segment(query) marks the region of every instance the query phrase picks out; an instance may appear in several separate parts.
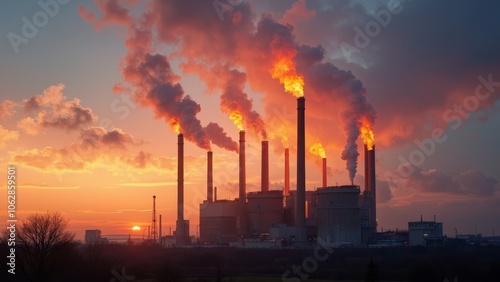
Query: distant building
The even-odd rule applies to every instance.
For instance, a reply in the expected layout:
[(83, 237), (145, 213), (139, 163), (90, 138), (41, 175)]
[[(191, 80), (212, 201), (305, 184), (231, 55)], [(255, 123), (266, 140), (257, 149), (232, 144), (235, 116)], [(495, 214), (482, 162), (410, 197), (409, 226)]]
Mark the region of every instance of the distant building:
[(200, 206), (200, 242), (206, 244), (225, 244), (237, 240), (236, 229), (238, 208), (238, 204), (236, 201), (222, 200), (218, 200), (213, 202), (204, 201)]
[(168, 247), (168, 248), (176, 246), (176, 242), (177, 242), (175, 237), (170, 235), (171, 236), (166, 235), (168, 236), (163, 236), (161, 239), (161, 246), (164, 247)]
[(441, 240), (443, 237), (443, 225), (441, 222), (431, 221), (423, 221), (421, 218), (421, 221), (408, 222), (409, 238), (409, 246), (425, 246), (427, 242), (433, 242)]
[(93, 230), (85, 230), (85, 243), (88, 244), (93, 244), (102, 243), (103, 239), (101, 236), (101, 230), (97, 229)]

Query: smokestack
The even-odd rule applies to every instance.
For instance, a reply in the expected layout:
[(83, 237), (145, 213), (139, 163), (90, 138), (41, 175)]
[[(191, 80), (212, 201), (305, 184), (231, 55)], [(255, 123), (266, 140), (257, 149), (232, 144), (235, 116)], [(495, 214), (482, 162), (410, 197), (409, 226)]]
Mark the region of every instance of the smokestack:
[(207, 201), (209, 202), (213, 202), (213, 153), (212, 151), (208, 151), (207, 154)]
[(262, 154), (261, 175), (261, 190), (262, 192), (269, 191), (269, 150), (268, 141), (262, 141)]
[(176, 241), (178, 245), (186, 245), (185, 239), (186, 233), (183, 209), (184, 199), (184, 145), (183, 134), (179, 134), (178, 137), (178, 214), (176, 224)]
[(289, 195), (290, 187), (290, 178), (289, 159), (289, 149), (287, 148), (285, 148), (285, 177), (284, 181), (285, 183), (284, 192), (285, 196), (287, 196)]
[(178, 137), (178, 215), (177, 219), (179, 222), (183, 222), (184, 220), (183, 206), (184, 200), (184, 178), (183, 180), (184, 174), (184, 149), (183, 134), (179, 134)]
[(297, 136), (297, 192), (295, 210), (296, 208), (295, 215), (296, 219), (295, 222), (297, 227), (299, 227), (298, 241), (306, 241), (305, 234), (305, 98), (301, 97), (297, 99), (298, 108), (297, 109), (298, 113)]
[(365, 191), (369, 198), (369, 210), (370, 226), (375, 233), (377, 227), (376, 216), (376, 184), (375, 161), (375, 146), (374, 144), (372, 150), (368, 150), (368, 148), (365, 144)]
[(327, 187), (327, 160), (328, 159), (324, 158), (322, 160), (322, 171), (323, 183), (322, 181), (323, 186), (321, 187)]
[(162, 245), (163, 245), (162, 242), (162, 216), (160, 213), (159, 218), (159, 244)]
[(240, 148), (239, 159), (239, 223), (239, 230), (240, 235), (246, 235), (247, 226), (246, 223), (246, 183), (245, 150), (245, 131), (240, 131), (239, 134), (240, 138), (239, 143)]
[(214, 201), (217, 201), (217, 187), (214, 187)]

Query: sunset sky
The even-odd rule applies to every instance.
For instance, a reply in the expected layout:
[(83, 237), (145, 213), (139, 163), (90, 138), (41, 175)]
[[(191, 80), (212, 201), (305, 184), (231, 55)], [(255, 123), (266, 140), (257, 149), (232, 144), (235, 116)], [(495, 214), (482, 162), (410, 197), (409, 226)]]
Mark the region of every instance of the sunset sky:
[[(361, 120), (372, 126), (375, 134), (378, 214), (379, 229), (407, 229), (407, 221), (436, 218), (444, 223), (445, 234), (467, 233), (500, 234), (500, 51), (499, 1), (375, 1), (235, 0), (197, 1), (175, 0), (103, 0), (87, 1), (49, 0), (23, 2), (8, 0), (3, 3), (0, 19), (0, 170), (3, 212), (0, 219), (6, 219), (7, 165), (16, 165), (18, 182), (17, 199), (18, 219), (35, 212), (59, 211), (70, 220), (70, 229), (82, 240), (85, 229), (101, 229), (104, 234), (133, 234), (132, 226), (147, 227), (151, 223), (153, 194), (157, 196), (157, 213), (163, 215), (163, 230), (175, 229), (177, 165), (176, 127), (185, 135), (185, 217), (191, 221), (191, 233), (195, 236), (199, 218), (199, 203), (206, 198), (206, 150), (214, 151), (214, 186), (218, 186), (218, 198), (233, 199), (238, 195), (237, 147), (238, 129), (230, 118), (231, 113), (240, 113), (247, 136), (247, 191), (258, 191), (260, 187), (260, 141), (266, 138), (270, 141), (270, 171), (271, 189), (283, 189), (284, 148), (290, 146), (291, 187), (295, 190), (296, 100), (270, 72), (278, 61), (289, 58), (298, 76), (303, 79), (306, 102), (306, 149), (320, 142), (327, 152), (329, 185), (350, 184), (350, 176), (355, 174), (354, 183), (363, 186), (363, 143), (358, 137)], [(307, 191), (321, 185), (321, 157), (306, 153)]]

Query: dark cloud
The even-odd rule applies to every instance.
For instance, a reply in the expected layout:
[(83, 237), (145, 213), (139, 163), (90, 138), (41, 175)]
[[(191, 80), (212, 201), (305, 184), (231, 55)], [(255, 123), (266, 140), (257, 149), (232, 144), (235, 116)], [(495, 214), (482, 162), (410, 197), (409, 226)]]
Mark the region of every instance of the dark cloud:
[(116, 128), (110, 131), (106, 131), (103, 127), (92, 127), (81, 131), (80, 138), (82, 145), (97, 148), (105, 148), (109, 149), (116, 148), (125, 149), (127, 145), (138, 145), (143, 143), (144, 141), (138, 140), (128, 133)]
[(446, 193), (478, 196), (482, 197), (491, 196), (497, 191), (498, 180), (492, 177), (489, 177), (476, 170), (465, 171), (456, 175), (450, 176), (441, 172), (436, 169), (422, 170), (414, 166), (414, 171), (408, 178), (406, 182), (408, 186), (412, 187), (420, 191), (442, 193)]
[[(379, 180), (383, 178), (379, 177), (381, 176), (377, 176), (376, 185), (376, 200), (378, 204), (390, 202), (389, 201), (393, 198), (393, 196), (390, 183), (384, 180)], [(364, 183), (365, 179), (364, 176), (362, 176), (358, 174), (355, 178), (355, 183)], [(361, 185), (361, 189), (364, 189), (363, 185)]]
[(63, 95), (62, 91), (64, 88), (64, 84), (58, 84), (45, 89), (42, 95), (36, 95), (22, 102), (24, 109), (29, 113), (36, 113), (35, 117), (25, 117), (17, 123), (19, 127), (29, 134), (35, 135), (44, 129), (49, 128), (54, 128), (69, 131), (79, 130), (88, 126), (97, 120), (91, 109), (82, 106), (80, 100), (76, 98), (69, 100)]
[(388, 182), (376, 180), (376, 197), (377, 203), (385, 203), (391, 200), (393, 196), (392, 197), (392, 192), (390, 188), (390, 186)]

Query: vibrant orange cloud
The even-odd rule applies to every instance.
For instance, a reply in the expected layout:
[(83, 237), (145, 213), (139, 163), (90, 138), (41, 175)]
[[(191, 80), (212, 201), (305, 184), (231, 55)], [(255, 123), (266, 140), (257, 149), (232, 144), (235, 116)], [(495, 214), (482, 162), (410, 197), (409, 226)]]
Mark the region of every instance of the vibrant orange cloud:
[(17, 140), (19, 136), (19, 133), (16, 131), (11, 131), (7, 129), (5, 129), (1, 124), (0, 127), (0, 148), (3, 148), (8, 140)]
[(13, 102), (9, 100), (6, 100), (1, 103), (0, 104), (0, 119), (4, 119), (9, 117), (13, 115), (15, 112), (15, 108), (16, 104)]

